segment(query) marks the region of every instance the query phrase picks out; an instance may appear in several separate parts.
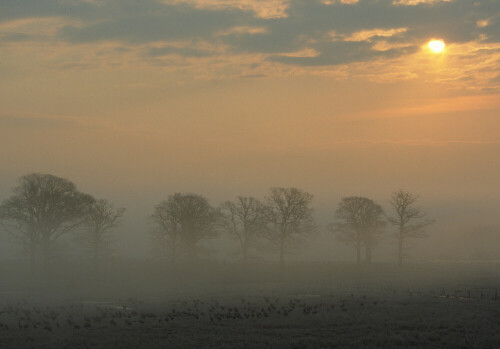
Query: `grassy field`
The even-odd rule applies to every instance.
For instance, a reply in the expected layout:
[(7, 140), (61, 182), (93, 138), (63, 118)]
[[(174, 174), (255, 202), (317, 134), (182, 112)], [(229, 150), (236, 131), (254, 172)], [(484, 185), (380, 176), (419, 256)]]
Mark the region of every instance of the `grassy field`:
[(389, 266), (377, 266), (361, 269), (346, 265), (292, 265), (281, 277), (274, 270), (237, 273), (233, 266), (210, 273), (197, 269), (200, 274), (186, 278), (187, 268), (167, 275), (160, 281), (155, 273), (135, 279), (136, 289), (129, 283), (122, 283), (122, 292), (116, 284), (93, 294), (85, 288), (70, 294), (60, 290), (47, 295), (5, 293), (0, 305), (0, 348), (295, 348), (500, 348), (500, 301), (498, 293), (498, 265), (461, 265), (440, 263), (406, 267), (402, 270)]

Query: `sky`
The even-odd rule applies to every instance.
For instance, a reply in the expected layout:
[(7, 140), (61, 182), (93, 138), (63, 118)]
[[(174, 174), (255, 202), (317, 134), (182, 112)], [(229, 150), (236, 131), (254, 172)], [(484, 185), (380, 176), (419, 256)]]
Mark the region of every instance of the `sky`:
[[(7, 198), (18, 177), (31, 172), (49, 173), (73, 180), (80, 189), (128, 208), (129, 236), (144, 234), (147, 218), (155, 204), (175, 192), (197, 192), (210, 198), (214, 205), (242, 194), (263, 197), (271, 186), (297, 186), (314, 194), (319, 219), (327, 222), (341, 197), (353, 195), (370, 196), (386, 206), (391, 192), (399, 187), (420, 194), (422, 206), (437, 216), (436, 233), (453, 240), (454, 227), (467, 220), (470, 226), (499, 226), (500, 129), (500, 1), (494, 0), (95, 0), (1, 0), (0, 11), (0, 199)], [(427, 45), (433, 38), (445, 42), (444, 52), (434, 54)]]

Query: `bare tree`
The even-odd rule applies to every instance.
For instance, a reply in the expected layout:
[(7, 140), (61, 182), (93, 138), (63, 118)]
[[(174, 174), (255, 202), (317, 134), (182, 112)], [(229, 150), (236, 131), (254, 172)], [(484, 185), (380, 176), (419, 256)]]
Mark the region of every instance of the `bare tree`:
[(372, 255), (372, 251), (379, 235), (382, 234), (386, 223), (384, 219), (384, 212), (381, 206), (377, 204), (372, 200), (364, 197), (352, 196), (354, 197), (347, 197), (342, 199), (335, 213), (335, 222), (330, 225), (328, 229), (337, 234), (339, 239), (345, 243), (354, 245), (356, 252), (356, 260), (358, 265), (361, 264), (361, 255), (362, 247), (365, 247), (365, 257), (367, 263), (371, 263)]
[(102, 199), (93, 203), (88, 210), (83, 225), (84, 230), (78, 236), (78, 240), (87, 247), (92, 250), (95, 264), (95, 269), (96, 275), (99, 273), (102, 255), (104, 250), (109, 245), (109, 234), (111, 230), (117, 227), (126, 210), (123, 208), (116, 208), (106, 200)]
[(220, 216), (218, 211), (209, 204), (208, 200), (199, 195), (193, 194), (183, 194), (178, 193), (169, 196), (167, 200), (162, 202), (156, 206), (152, 216), (152, 219), (156, 227), (155, 236), (161, 241), (165, 241), (170, 247), (172, 261), (175, 261), (178, 246), (183, 246), (191, 260), (195, 259), (197, 250), (197, 246), (200, 241), (207, 238), (214, 237), (217, 233), (217, 227)]
[(151, 218), (155, 226), (153, 233), (153, 237), (156, 243), (163, 247), (168, 247), (169, 251), (169, 256), (174, 264), (177, 257), (177, 251), (180, 240), (180, 218), (174, 201), (171, 195), (168, 200), (162, 202), (156, 206), (152, 215)]
[(406, 240), (414, 238), (422, 238), (427, 236), (425, 228), (433, 222), (433, 220), (427, 219), (425, 214), (415, 205), (418, 199), (418, 196), (400, 189), (392, 193), (390, 203), (394, 213), (394, 216), (388, 218), (389, 222), (397, 228), (395, 236), (398, 246), (398, 264), (401, 266), (403, 262), (404, 252), (404, 244)]
[(21, 242), (29, 251), (32, 273), (34, 273), (35, 261), (38, 248), (41, 247), (47, 271), (50, 264), (50, 251), (53, 244), (59, 237), (73, 230), (78, 226), (82, 224), (89, 207), (94, 201), (92, 196), (79, 192), (74, 184), (66, 179), (47, 174), (33, 173), (20, 178), (18, 186), (13, 189), (14, 195), (4, 201), (0, 206), (0, 221), (6, 231), (13, 237)]
[(270, 189), (270, 193), (266, 199), (273, 228), (269, 235), (272, 242), (276, 243), (279, 247), (280, 269), (283, 270), (284, 266), (285, 251), (293, 245), (301, 237), (312, 233), (316, 231), (316, 227), (312, 215), (313, 210), (310, 205), (314, 196), (298, 188), (284, 188), (276, 187)]
[(262, 235), (267, 229), (267, 225), (269, 221), (268, 209), (258, 200), (252, 197), (245, 197), (239, 196), (235, 202), (228, 201), (221, 205), (222, 223), (224, 230), (239, 241), (244, 265), (247, 265), (249, 249), (258, 237)]

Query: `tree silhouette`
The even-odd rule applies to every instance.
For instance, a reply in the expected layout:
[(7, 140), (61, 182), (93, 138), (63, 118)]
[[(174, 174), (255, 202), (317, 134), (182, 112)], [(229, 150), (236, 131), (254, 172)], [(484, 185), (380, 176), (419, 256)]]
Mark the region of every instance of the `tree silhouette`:
[(92, 196), (79, 192), (74, 184), (66, 179), (47, 174), (34, 173), (20, 177), (18, 186), (13, 189), (14, 195), (3, 201), (0, 207), (0, 221), (7, 232), (13, 237), (21, 242), (29, 250), (32, 274), (35, 269), (35, 259), (39, 247), (44, 257), (45, 268), (48, 272), (50, 262), (51, 248), (54, 242), (61, 236), (73, 230), (82, 224), (90, 206), (95, 201)]
[(201, 240), (213, 237), (217, 234), (217, 229), (220, 216), (219, 212), (209, 204), (208, 200), (201, 196), (196, 194), (185, 194), (178, 193), (171, 195), (167, 199), (156, 206), (151, 217), (155, 225), (155, 235), (156, 239), (170, 247), (170, 257), (175, 263), (178, 246), (182, 246), (185, 249), (190, 259), (194, 260), (197, 253), (197, 245)]
[(406, 240), (414, 238), (422, 238), (427, 236), (425, 228), (433, 222), (433, 220), (426, 219), (425, 213), (424, 213), (415, 205), (418, 199), (418, 196), (400, 189), (392, 193), (390, 203), (394, 213), (394, 216), (388, 218), (389, 222), (397, 228), (395, 236), (398, 246), (398, 265), (402, 266), (404, 254), (404, 244)]
[(265, 205), (258, 200), (252, 197), (247, 197), (239, 196), (234, 202), (228, 201), (221, 205), (222, 223), (224, 230), (239, 241), (244, 265), (247, 266), (248, 254), (250, 248), (257, 238), (263, 234), (267, 230), (269, 221), (269, 215), (268, 210)]
[(269, 234), (270, 240), (279, 246), (279, 258), (280, 268), (282, 271), (284, 267), (285, 251), (289, 248), (301, 237), (312, 233), (316, 231), (316, 227), (312, 215), (313, 210), (310, 205), (314, 196), (298, 188), (286, 188), (276, 187), (270, 189), (270, 192), (266, 199), (267, 204), (269, 208), (269, 218), (272, 224), (272, 228)]
[(329, 230), (337, 234), (339, 239), (348, 244), (354, 245), (356, 252), (356, 260), (358, 265), (361, 264), (361, 252), (363, 246), (365, 249), (365, 257), (367, 263), (371, 263), (372, 255), (372, 251), (379, 235), (382, 234), (386, 223), (384, 219), (384, 212), (381, 206), (377, 204), (372, 200), (364, 197), (350, 197), (342, 198), (335, 213), (335, 221), (329, 226)]
[(84, 230), (78, 236), (78, 240), (84, 245), (92, 250), (94, 259), (96, 276), (98, 275), (100, 268), (101, 261), (104, 250), (109, 244), (109, 234), (111, 230), (117, 227), (126, 210), (123, 208), (116, 208), (106, 200), (102, 199), (90, 205), (83, 223)]

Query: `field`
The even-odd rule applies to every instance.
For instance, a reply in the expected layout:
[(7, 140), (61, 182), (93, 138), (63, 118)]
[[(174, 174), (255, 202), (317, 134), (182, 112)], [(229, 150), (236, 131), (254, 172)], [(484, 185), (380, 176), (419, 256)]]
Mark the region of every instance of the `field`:
[(211, 273), (198, 270), (198, 277), (185, 278), (186, 269), (158, 280), (155, 274), (140, 280), (140, 287), (121, 283), (122, 289), (110, 287), (91, 294), (88, 290), (75, 291), (71, 294), (52, 291), (50, 296), (4, 294), (0, 308), (0, 348), (7, 348), (230, 348), (500, 348), (500, 301), (498, 293), (498, 265), (447, 265), (434, 264), (409, 267), (403, 270), (379, 266), (358, 270), (354, 266), (324, 265), (292, 265), (285, 275), (277, 278), (276, 271), (255, 270), (244, 275), (236, 273), (233, 267)]

